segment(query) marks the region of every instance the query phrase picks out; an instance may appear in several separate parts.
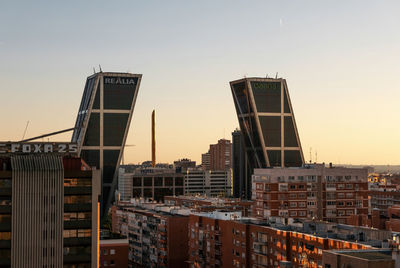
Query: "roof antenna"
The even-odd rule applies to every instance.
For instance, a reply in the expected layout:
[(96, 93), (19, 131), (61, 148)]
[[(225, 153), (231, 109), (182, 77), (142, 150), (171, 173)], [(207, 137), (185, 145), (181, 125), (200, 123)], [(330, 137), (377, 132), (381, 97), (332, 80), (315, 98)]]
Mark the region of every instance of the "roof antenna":
[(100, 72), (102, 72), (101, 65), (99, 63), (99, 68)]
[(93, 69), (94, 75), (96, 73), (95, 68), (94, 66)]
[(276, 76), (275, 79), (279, 78), (278, 77), (278, 72), (276, 72)]

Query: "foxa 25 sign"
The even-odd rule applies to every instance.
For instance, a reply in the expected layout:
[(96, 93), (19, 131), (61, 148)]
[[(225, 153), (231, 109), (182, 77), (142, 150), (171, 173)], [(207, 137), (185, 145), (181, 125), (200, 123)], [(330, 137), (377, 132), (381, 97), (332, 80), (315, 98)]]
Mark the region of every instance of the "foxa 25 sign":
[(0, 142), (0, 154), (13, 153), (61, 153), (65, 154), (69, 153), (73, 154), (78, 152), (78, 148), (77, 144), (71, 143), (17, 143), (10, 143)]

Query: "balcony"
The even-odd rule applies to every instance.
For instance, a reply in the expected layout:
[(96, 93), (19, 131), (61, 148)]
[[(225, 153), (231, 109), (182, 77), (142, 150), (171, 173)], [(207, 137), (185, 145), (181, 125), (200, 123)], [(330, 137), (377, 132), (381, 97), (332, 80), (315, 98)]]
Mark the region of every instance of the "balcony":
[(255, 239), (253, 243), (255, 244), (253, 245), (262, 245), (260, 246), (264, 245), (267, 245), (268, 243), (269, 242), (259, 239)]

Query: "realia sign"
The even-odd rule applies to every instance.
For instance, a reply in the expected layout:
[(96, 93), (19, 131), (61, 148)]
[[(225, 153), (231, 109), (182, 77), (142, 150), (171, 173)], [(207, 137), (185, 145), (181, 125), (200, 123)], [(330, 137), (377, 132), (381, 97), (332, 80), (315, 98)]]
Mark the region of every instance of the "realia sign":
[(108, 84), (131, 85), (135, 85), (137, 79), (133, 77), (104, 77), (104, 84)]

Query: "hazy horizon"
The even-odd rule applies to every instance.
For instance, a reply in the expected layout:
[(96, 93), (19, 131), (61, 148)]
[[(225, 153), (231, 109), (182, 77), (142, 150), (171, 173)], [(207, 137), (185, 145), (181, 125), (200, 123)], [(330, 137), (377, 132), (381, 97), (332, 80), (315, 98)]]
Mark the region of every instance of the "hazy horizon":
[[(181, 158), (190, 158), (200, 164), (202, 154), (221, 137), (231, 140), (231, 132), (239, 126), (228, 82), (245, 76), (274, 77), (276, 73), (287, 81), (305, 160), (309, 162), (311, 147), (313, 163), (317, 152), (318, 162), (361, 165), (400, 165), (400, 111), (398, 107), (400, 96), (399, 66), (400, 58), (400, 1), (348, 1), (344, 3), (312, 1), (301, 2), (239, 1), (205, 1), (193, 3), (182, 1), (157, 2), (153, 1), (142, 2), (122, 1), (115, 3), (100, 1), (95, 4), (77, 1), (41, 4), (24, 1), (2, 3), (0, 14), (0, 87), (1, 97), (0, 140), (21, 140), (27, 121), (30, 121), (26, 138), (74, 126), (86, 79), (100, 63), (104, 71), (141, 73), (143, 77), (126, 144), (135, 146), (125, 148), (125, 163), (137, 163), (151, 159), (151, 111), (156, 108), (157, 136), (157, 162), (172, 162)], [(71, 133), (51, 137), (49, 141), (70, 141)]]

